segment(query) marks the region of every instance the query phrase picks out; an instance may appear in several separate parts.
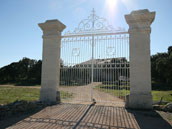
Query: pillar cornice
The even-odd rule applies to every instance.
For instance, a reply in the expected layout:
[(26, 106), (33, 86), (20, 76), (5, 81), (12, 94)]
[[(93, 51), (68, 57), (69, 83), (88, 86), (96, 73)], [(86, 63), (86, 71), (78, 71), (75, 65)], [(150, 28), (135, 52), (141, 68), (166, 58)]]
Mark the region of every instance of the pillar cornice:
[(62, 31), (66, 28), (66, 26), (58, 20), (56, 19), (54, 20), (48, 20), (44, 23), (40, 23), (38, 24), (39, 26), (43, 31), (43, 37), (47, 38), (47, 37), (51, 36), (52, 38), (53, 34), (55, 36), (60, 36)]
[(144, 10), (132, 11), (131, 14), (127, 15), (125, 15), (125, 20), (126, 18), (127, 23), (129, 26), (129, 31), (130, 33), (135, 32), (142, 32), (146, 33), (145, 32), (149, 33), (151, 32), (151, 28), (150, 26), (154, 20), (155, 16), (155, 12), (148, 12), (150, 11), (146, 9)]

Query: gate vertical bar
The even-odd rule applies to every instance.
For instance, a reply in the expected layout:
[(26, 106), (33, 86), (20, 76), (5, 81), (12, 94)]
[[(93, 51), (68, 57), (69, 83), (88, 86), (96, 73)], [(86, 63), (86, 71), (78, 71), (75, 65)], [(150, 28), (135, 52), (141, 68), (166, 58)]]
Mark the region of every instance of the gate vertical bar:
[(93, 8), (92, 15), (92, 73), (91, 84), (92, 82), (91, 89), (91, 102), (93, 99), (93, 89), (94, 75), (94, 28), (95, 16), (95, 12)]

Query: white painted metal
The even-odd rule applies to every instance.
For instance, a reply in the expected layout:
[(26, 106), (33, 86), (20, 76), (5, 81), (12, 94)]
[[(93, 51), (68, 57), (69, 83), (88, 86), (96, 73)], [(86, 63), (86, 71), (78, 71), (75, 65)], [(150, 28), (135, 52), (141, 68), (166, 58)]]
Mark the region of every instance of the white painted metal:
[[(98, 17), (93, 10), (91, 15), (86, 19), (80, 22), (79, 26), (75, 30), (74, 32), (69, 32), (65, 33), (62, 37), (61, 56), (61, 60), (63, 61), (63, 65), (61, 65), (61, 73), (60, 77), (61, 85), (61, 91), (65, 91), (69, 93), (64, 95), (65, 101), (68, 100), (71, 102), (82, 101), (89, 101), (94, 99), (100, 102), (120, 102), (119, 99), (126, 99), (122, 97), (125, 97), (129, 89), (129, 50), (128, 33), (123, 28), (115, 29), (109, 25), (106, 19)], [(126, 91), (122, 92), (121, 91), (123, 87)], [(73, 98), (70, 98), (72, 94)]]
[[(94, 59), (94, 33), (93, 35), (94, 31), (95, 17), (95, 13), (93, 8), (92, 15), (92, 73), (91, 77), (92, 77), (91, 83), (92, 83), (94, 82), (93, 77), (94, 79), (93, 75), (94, 71), (94, 61), (93, 63)], [(93, 101), (93, 87), (91, 87), (91, 101)]]

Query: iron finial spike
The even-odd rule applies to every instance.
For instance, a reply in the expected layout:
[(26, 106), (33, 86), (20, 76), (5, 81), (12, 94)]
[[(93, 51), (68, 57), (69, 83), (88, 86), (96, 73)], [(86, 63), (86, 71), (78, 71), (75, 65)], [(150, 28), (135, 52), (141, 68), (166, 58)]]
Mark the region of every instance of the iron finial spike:
[(92, 12), (92, 31), (94, 31), (94, 27), (95, 17), (95, 11), (93, 7)]

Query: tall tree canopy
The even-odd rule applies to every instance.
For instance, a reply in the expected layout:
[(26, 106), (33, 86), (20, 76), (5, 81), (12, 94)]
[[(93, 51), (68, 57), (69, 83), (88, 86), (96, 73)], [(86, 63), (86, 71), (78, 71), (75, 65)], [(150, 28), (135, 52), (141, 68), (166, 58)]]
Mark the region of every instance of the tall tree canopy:
[(42, 61), (40, 60), (33, 60), (28, 58), (24, 58), (18, 62), (12, 63), (11, 64), (1, 68), (0, 71), (0, 84), (14, 83), (15, 84), (21, 85), (40, 84), (41, 76), (41, 67)]
[(168, 52), (166, 53), (158, 53), (152, 56), (151, 59), (151, 64), (152, 74), (152, 78), (153, 80), (165, 83), (172, 84), (172, 47), (171, 45), (168, 49)]

